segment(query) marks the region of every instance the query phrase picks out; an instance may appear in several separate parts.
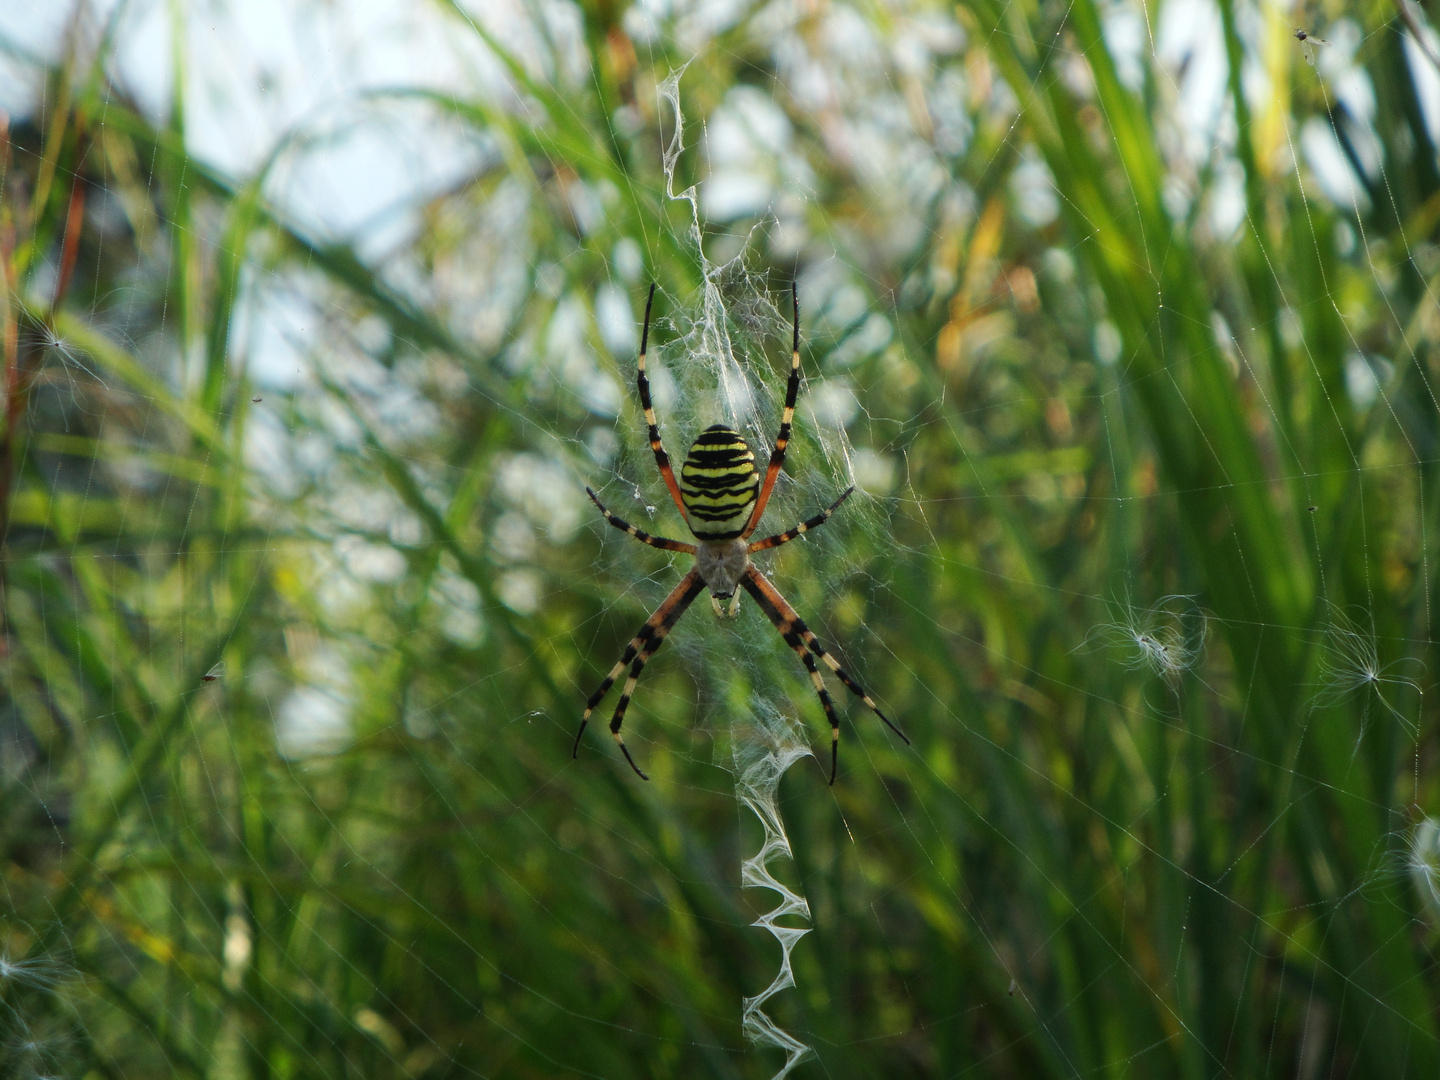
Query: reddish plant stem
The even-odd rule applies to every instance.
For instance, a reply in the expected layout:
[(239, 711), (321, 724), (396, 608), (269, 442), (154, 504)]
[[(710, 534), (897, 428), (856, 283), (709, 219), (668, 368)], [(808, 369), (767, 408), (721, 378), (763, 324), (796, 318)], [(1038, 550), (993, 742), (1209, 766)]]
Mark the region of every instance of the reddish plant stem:
[(80, 236), (82, 230), (85, 195), (83, 181), (77, 170), (71, 189), (63, 240), (60, 267), (55, 291), (51, 306), (51, 317), (59, 307), (68, 289), (76, 261)]
[[(3, 343), (4, 431), (0, 443), (0, 657), (5, 652), (8, 535), (14, 484), (17, 436), (34, 379), (27, 378), (21, 352), (18, 303), (19, 289), (15, 262), (17, 189), (9, 184), (11, 159), (8, 117), (0, 112), (0, 273), (3, 277), (4, 302), (0, 306), (0, 338)], [(85, 188), (79, 169), (85, 153), (84, 130), (77, 136), (76, 163), (66, 212), (59, 271), (47, 321), (53, 331), (53, 317), (65, 297), (73, 276), (83, 224)], [(5, 204), (7, 192), (12, 198)]]
[(77, 115), (76, 126), (74, 166), (62, 240), (62, 248), (59, 270), (50, 310), (49, 320), (53, 323), (54, 314), (60, 306), (68, 290), (76, 263), (80, 238), (82, 233), (86, 191), (82, 170), (88, 149), (85, 126), (82, 119)]

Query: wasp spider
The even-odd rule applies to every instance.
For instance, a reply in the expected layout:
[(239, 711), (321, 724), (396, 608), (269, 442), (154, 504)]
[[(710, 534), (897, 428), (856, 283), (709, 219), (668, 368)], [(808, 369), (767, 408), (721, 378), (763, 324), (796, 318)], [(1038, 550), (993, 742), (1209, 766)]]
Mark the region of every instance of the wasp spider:
[(715, 614), (722, 615), (722, 600), (730, 600), (728, 615), (735, 616), (739, 603), (738, 587), (749, 593), (804, 664), (832, 728), (832, 765), (829, 783), (834, 784), (838, 762), (839, 719), (815, 661), (823, 661), (844, 685), (908, 745), (910, 741), (878, 708), (865, 689), (842, 669), (770, 581), (751, 563), (750, 554), (779, 546), (824, 523), (854, 490), (848, 487), (828, 508), (789, 530), (753, 542), (748, 539), (756, 530), (785, 459), (799, 387), (800, 366), (798, 293), (792, 283), (793, 332), (792, 359), (782, 420), (762, 482), (749, 447), (739, 433), (719, 423), (708, 428), (697, 437), (683, 463), (678, 483), (660, 437), (646, 373), (648, 332), (655, 289), (653, 283), (648, 296), (638, 364), (638, 392), (657, 466), (675, 504), (698, 543), (693, 544), (649, 535), (610, 513), (588, 487), (586, 492), (609, 523), (648, 546), (695, 555), (695, 564), (629, 643), (618, 662), (588, 700), (571, 755), (575, 756), (592, 711), (628, 665), (629, 673), (609, 726), (628, 763), (642, 779), (649, 779), (637, 766), (620, 734), (624, 716), (642, 670), (693, 601), (708, 587)]

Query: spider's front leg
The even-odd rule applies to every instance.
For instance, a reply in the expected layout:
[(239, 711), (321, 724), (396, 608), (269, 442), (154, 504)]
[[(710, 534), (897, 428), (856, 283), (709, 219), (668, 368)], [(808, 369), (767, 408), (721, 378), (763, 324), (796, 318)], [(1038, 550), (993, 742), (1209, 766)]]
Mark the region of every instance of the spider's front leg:
[(888, 726), (900, 739), (910, 746), (910, 740), (879, 708), (862, 686), (852, 678), (822, 646), (793, 608), (770, 582), (753, 565), (739, 582), (752, 596), (784, 639), (804, 662), (832, 728), (832, 768), (830, 783), (834, 784), (838, 762), (838, 746), (839, 728), (832, 702), (814, 663), (817, 658), (826, 664), (842, 683)]
[(630, 754), (620, 733), (625, 713), (639, 677), (648, 661), (663, 643), (664, 639), (705, 585), (697, 570), (692, 569), (646, 622), (627, 646), (620, 659), (589, 699), (572, 750), (572, 759), (578, 756), (578, 748), (592, 712), (628, 664), (630, 672), (610, 723), (610, 730), (627, 761), (641, 779), (650, 779), (639, 768)]

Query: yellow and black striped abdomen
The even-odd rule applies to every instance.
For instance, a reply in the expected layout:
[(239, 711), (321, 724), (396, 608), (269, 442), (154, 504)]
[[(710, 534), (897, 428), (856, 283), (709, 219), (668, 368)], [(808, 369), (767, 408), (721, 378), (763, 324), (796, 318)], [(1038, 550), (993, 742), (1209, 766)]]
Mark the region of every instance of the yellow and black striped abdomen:
[(755, 467), (753, 454), (739, 433), (723, 425), (715, 425), (706, 429), (694, 442), (682, 466), (679, 485), (692, 532), (703, 541), (723, 541), (737, 538), (746, 526), (758, 495), (760, 476)]

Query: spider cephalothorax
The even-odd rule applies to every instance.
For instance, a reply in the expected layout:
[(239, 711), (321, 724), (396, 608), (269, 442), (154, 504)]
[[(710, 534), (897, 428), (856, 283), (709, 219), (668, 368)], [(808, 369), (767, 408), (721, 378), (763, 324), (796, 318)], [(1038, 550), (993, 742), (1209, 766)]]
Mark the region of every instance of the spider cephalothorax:
[(832, 764), (830, 783), (834, 783), (838, 761), (838, 717), (815, 660), (819, 659), (908, 745), (909, 741), (879, 709), (863, 688), (827, 653), (796, 612), (750, 560), (750, 553), (777, 547), (824, 523), (854, 490), (848, 489), (827, 509), (787, 531), (753, 542), (747, 539), (756, 530), (785, 459), (799, 387), (800, 360), (798, 294), (792, 284), (793, 326), (792, 359), (782, 420), (762, 482), (752, 451), (738, 432), (724, 425), (712, 425), (696, 438), (683, 464), (678, 484), (658, 430), (646, 372), (648, 332), (655, 288), (652, 284), (647, 301), (637, 375), (638, 391), (657, 465), (673, 499), (698, 543), (692, 544), (649, 535), (611, 514), (588, 487), (586, 492), (610, 524), (652, 547), (695, 555), (695, 565), (635, 635), (612, 670), (588, 700), (572, 752), (574, 757), (591, 713), (627, 665), (630, 671), (610, 724), (611, 732), (634, 771), (645, 780), (619, 733), (633, 690), (646, 663), (697, 596), (708, 587), (716, 614), (722, 614), (720, 600), (731, 599), (728, 615), (737, 614), (740, 588), (749, 593), (804, 664), (832, 727)]

